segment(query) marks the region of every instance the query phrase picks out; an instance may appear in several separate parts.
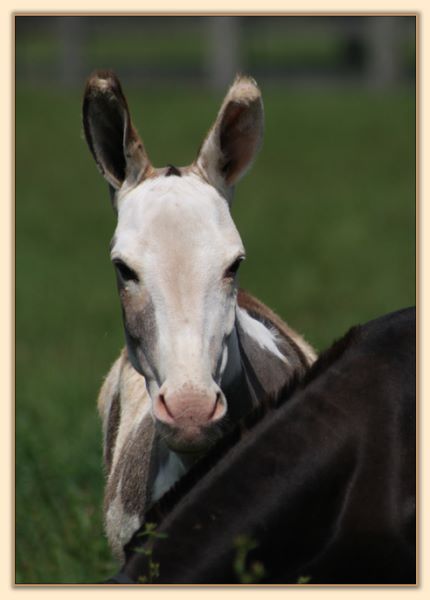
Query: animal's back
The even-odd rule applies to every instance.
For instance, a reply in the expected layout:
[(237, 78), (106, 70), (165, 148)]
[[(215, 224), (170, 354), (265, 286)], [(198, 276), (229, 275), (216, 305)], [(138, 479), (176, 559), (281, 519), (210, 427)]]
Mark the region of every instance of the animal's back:
[(346, 410), (350, 426), (339, 432), (333, 431), (333, 435), (348, 434), (353, 445), (354, 464), (338, 515), (334, 521), (332, 534), (323, 550), (307, 566), (307, 570), (318, 583), (344, 582), (393, 583), (412, 583), (415, 578), (416, 513), (415, 509), (416, 483), (416, 371), (415, 356), (416, 334), (415, 309), (411, 308), (393, 313), (370, 322), (352, 332), (355, 340), (342, 356), (338, 372), (334, 363), (333, 373), (328, 372), (314, 387), (312, 393), (330, 393), (338, 410)]

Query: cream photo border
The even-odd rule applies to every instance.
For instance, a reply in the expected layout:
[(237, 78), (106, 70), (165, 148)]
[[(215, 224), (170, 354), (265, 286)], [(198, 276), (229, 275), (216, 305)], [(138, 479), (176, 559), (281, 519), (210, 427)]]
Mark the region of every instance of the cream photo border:
[[(430, 9), (426, 0), (418, 0), (413, 3), (394, 1), (331, 2), (296, 0), (285, 2), (270, 0), (265, 2), (220, 0), (213, 2), (125, 0), (121, 3), (110, 0), (64, 2), (60, 0), (47, 2), (31, 0), (11, 2), (3, 0), (1, 7), (0, 35), (2, 71), (5, 88), (1, 102), (1, 138), (3, 194), (0, 204), (1, 248), (2, 263), (5, 270), (2, 280), (0, 320), (2, 336), (1, 349), (1, 408), (2, 414), (1, 459), (5, 490), (1, 497), (2, 540), (0, 589), (2, 598), (23, 594), (43, 598), (68, 598), (77, 595), (81, 598), (121, 597), (139, 594), (156, 599), (175, 596), (175, 600), (191, 600), (191, 596), (209, 598), (222, 594), (223, 600), (248, 594), (253, 595), (288, 596), (292, 600), (314, 598), (336, 598), (345, 596), (385, 599), (421, 595), (429, 592), (429, 561), (428, 542), (430, 538), (429, 521), (425, 510), (430, 504), (428, 479), (425, 475), (426, 460), (429, 456), (430, 419), (425, 400), (429, 382), (426, 376), (428, 328), (425, 308), (428, 295), (428, 279), (424, 268), (430, 256), (424, 232), (429, 230), (425, 200), (429, 169), (426, 169), (429, 155), (429, 123), (425, 108), (430, 106), (428, 67), (429, 52), (426, 43), (430, 38)], [(14, 530), (14, 339), (14, 259), (15, 234), (14, 211), (14, 95), (13, 17), (15, 13), (42, 14), (104, 13), (211, 14), (259, 13), (263, 14), (392, 13), (418, 14), (417, 39), (418, 54), (417, 89), (417, 254), (418, 356), (418, 407), (419, 493), (419, 584), (415, 587), (283, 587), (264, 588), (248, 587), (187, 587), (123, 588), (80, 586), (14, 586), (15, 549)]]

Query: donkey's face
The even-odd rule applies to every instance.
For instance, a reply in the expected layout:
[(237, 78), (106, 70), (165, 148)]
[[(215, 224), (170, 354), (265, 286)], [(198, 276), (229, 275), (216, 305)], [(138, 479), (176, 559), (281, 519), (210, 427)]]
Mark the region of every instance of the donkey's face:
[(139, 137), (132, 125), (127, 105), (118, 81), (110, 72), (94, 74), (88, 82), (84, 101), (84, 124), (87, 141), (100, 169), (110, 185), (118, 222), (111, 246), (111, 257), (116, 269), (129, 356), (134, 367), (145, 377), (152, 402), (152, 414), (159, 429), (171, 448), (181, 452), (200, 451), (219, 434), (221, 422), (229, 407), (219, 385), (228, 360), (228, 340), (234, 326), (236, 297), (236, 273), (244, 254), (242, 242), (230, 214), (229, 206), (233, 186), (254, 157), (262, 138), (263, 116), (260, 93), (254, 82), (245, 78), (237, 79), (228, 93), (215, 122), (204, 142), (196, 160), (190, 167), (155, 169), (150, 163)]
[(117, 227), (110, 255), (116, 268), (129, 354), (135, 368), (146, 377), (153, 403), (153, 414), (172, 444), (185, 447), (197, 443), (209, 427), (219, 421), (226, 411), (226, 401), (218, 385), (227, 359), (226, 340), (234, 327), (236, 286), (235, 271), (244, 254), (242, 243), (230, 216), (226, 202), (222, 200), (214, 189), (194, 175), (161, 177), (144, 182), (126, 195), (119, 206)]

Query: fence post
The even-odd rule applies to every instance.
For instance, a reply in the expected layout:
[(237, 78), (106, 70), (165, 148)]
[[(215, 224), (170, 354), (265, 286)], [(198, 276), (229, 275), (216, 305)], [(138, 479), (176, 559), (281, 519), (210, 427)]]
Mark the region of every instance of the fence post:
[(400, 80), (400, 60), (398, 48), (398, 24), (399, 18), (394, 16), (377, 16), (368, 18), (368, 29), (367, 33), (368, 49), (368, 64), (367, 75), (369, 86), (376, 88), (382, 88), (394, 84)]
[(208, 17), (209, 37), (208, 57), (209, 69), (209, 82), (212, 88), (216, 90), (222, 90), (231, 83), (235, 75), (239, 69), (239, 17)]
[(71, 87), (79, 83), (83, 72), (83, 45), (85, 37), (84, 26), (85, 19), (81, 17), (67, 16), (62, 17), (58, 17), (58, 31), (60, 51), (58, 69), (59, 67), (59, 80), (60, 84), (66, 87)]

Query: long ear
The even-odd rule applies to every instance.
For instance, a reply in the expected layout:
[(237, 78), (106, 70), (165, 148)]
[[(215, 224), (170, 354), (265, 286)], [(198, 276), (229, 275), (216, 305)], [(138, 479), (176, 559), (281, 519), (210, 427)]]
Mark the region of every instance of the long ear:
[(211, 184), (218, 188), (224, 189), (234, 185), (250, 166), (258, 151), (262, 141), (264, 128), (264, 116), (263, 105), (260, 91), (255, 81), (251, 78), (243, 76), (237, 76), (222, 104), (216, 120), (203, 143), (196, 161), (197, 165)]
[(122, 91), (119, 80), (112, 71), (97, 71), (90, 76), (87, 82), (83, 102), (83, 123), (86, 140), (101, 173), (111, 186), (116, 190), (126, 181), (132, 184), (146, 175), (151, 165), (138, 134), (132, 124), (126, 99)]

